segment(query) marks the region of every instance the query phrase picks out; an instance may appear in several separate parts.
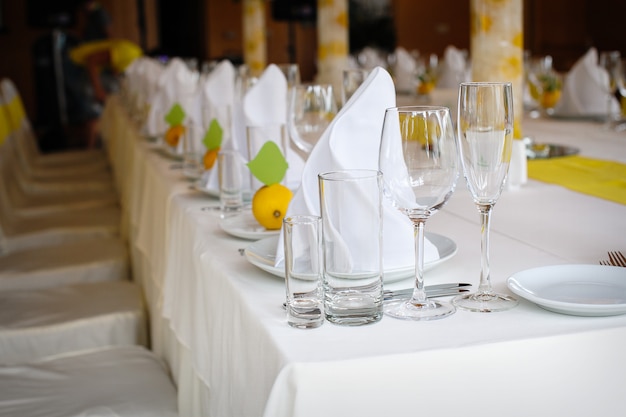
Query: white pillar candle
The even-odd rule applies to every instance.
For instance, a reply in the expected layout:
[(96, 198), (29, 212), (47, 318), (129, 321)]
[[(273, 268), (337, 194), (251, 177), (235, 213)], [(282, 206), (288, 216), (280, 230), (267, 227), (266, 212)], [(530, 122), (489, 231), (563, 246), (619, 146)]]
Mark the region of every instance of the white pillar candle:
[(332, 84), (335, 92), (341, 91), (342, 71), (348, 66), (349, 43), (348, 0), (318, 0), (317, 32), (318, 36), (318, 49), (317, 78), (318, 82)]
[(470, 0), (470, 40), (472, 75), (473, 81), (506, 81), (511, 82), (513, 87), (515, 119), (514, 124), (514, 138), (522, 139), (522, 129), (521, 122), (523, 115), (523, 0)]
[(266, 26), (265, 17), (265, 4), (264, 0), (244, 0), (242, 9), (243, 17), (243, 40), (244, 62), (249, 68), (251, 76), (260, 76), (267, 64)]

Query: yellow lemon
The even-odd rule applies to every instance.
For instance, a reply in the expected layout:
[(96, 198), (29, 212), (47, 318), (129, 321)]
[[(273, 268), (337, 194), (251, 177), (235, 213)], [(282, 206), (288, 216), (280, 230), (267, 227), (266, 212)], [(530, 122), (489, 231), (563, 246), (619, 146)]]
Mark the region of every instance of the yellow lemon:
[(426, 95), (430, 93), (434, 88), (435, 86), (434, 82), (429, 81), (425, 82), (421, 82), (417, 88), (417, 93), (420, 95)]
[(542, 94), (540, 103), (543, 108), (548, 109), (554, 108), (560, 99), (561, 94), (561, 90), (556, 90), (552, 91), (547, 91)]
[(185, 127), (182, 125), (173, 125), (166, 131), (164, 139), (168, 145), (173, 147), (177, 146), (179, 141), (181, 137), (185, 131)]
[(204, 154), (203, 161), (204, 168), (208, 170), (212, 168), (214, 165), (217, 159), (218, 153), (220, 149), (219, 146), (218, 148), (210, 150), (209, 150)]
[(288, 188), (280, 184), (274, 184), (261, 187), (254, 195), (252, 201), (252, 213), (257, 221), (268, 230), (277, 230), (281, 228), (282, 222), (293, 194)]

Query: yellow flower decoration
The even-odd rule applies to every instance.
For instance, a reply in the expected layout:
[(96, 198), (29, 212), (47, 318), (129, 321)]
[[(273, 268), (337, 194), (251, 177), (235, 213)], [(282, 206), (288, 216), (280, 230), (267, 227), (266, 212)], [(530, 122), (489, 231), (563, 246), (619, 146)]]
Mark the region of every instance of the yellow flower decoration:
[(348, 20), (347, 13), (345, 12), (341, 12), (336, 18), (335, 20), (337, 24), (343, 28), (347, 28), (348, 26)]
[(518, 77), (522, 74), (522, 62), (519, 57), (515, 56), (511, 56), (503, 62), (502, 68), (502, 72), (505, 76), (505, 78), (510, 79), (514, 79)]
[(334, 3), (334, 0), (318, 0), (318, 7), (332, 7)]
[(255, 74), (259, 73), (264, 69), (264, 65), (262, 62), (258, 61), (252, 61), (247, 65), (249, 65), (250, 69), (254, 75)]
[(318, 52), (318, 58), (322, 60), (326, 59), (330, 56), (341, 56), (347, 54), (348, 50), (346, 42), (340, 41), (334, 41), (321, 45), (320, 46)]
[(480, 31), (483, 32), (489, 32), (493, 24), (493, 22), (490, 16), (484, 14), (479, 16), (479, 20), (480, 24), (479, 23)]
[(512, 41), (512, 44), (516, 47), (523, 49), (523, 34), (522, 32), (518, 32), (514, 37)]

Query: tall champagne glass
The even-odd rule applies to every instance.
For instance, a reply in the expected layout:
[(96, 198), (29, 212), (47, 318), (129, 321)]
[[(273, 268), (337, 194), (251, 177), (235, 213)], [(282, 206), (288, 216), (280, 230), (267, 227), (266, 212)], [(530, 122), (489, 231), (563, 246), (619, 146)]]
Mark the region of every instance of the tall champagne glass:
[(387, 109), (385, 113), (379, 156), (379, 168), (383, 175), (383, 192), (386, 199), (409, 218), (413, 225), (415, 241), (415, 285), (411, 300), (397, 300), (385, 303), (383, 310), (388, 316), (409, 320), (431, 320), (445, 317), (455, 312), (454, 306), (443, 301), (427, 299), (424, 289), (424, 229), (426, 221), (444, 205), (453, 193), (458, 176), (458, 156), (456, 147), (454, 130), (448, 108), (442, 107), (414, 106), (416, 107), (400, 107)]
[(480, 283), (477, 292), (453, 298), (453, 305), (463, 309), (481, 312), (490, 312), (506, 310), (517, 305), (517, 300), (509, 295), (495, 293), (492, 288), (490, 277), (489, 246), (490, 215), (494, 206), (502, 192), (509, 167), (511, 157), (513, 128), (513, 99), (511, 83), (488, 82), (462, 83), (459, 90), (457, 136), (461, 161), (467, 185), (480, 214), (481, 224), (481, 268)]

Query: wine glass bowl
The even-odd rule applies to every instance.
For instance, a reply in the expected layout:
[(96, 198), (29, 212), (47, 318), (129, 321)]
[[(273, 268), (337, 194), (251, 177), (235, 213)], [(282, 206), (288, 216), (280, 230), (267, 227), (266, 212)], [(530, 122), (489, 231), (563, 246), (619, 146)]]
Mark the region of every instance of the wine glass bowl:
[(511, 83), (487, 83), (474, 82), (461, 84), (459, 92), (457, 134), (458, 147), (464, 174), (468, 188), (479, 211), (481, 220), (481, 268), (480, 283), (477, 292), (459, 296), (453, 299), (453, 303), (457, 308), (480, 312), (491, 312), (507, 310), (518, 304), (517, 300), (509, 295), (494, 292), (491, 285), (489, 257), (489, 242), (490, 214), (504, 188), (511, 158), (513, 135), (513, 96)]
[(333, 91), (332, 85), (328, 84), (301, 84), (293, 87), (289, 113), (289, 132), (291, 139), (298, 149), (308, 155), (332, 120), (337, 112), (337, 107)]
[(410, 300), (397, 300), (386, 302), (383, 308), (384, 313), (395, 318), (410, 320), (428, 320), (439, 319), (453, 314), (456, 310), (450, 303), (428, 299), (424, 291), (423, 267), (424, 259), (424, 229), (426, 221), (446, 203), (454, 191), (458, 175), (458, 156), (456, 148), (454, 131), (448, 107), (414, 106), (386, 109), (383, 126), (379, 158), (379, 169), (383, 174), (383, 195), (394, 207), (406, 215), (413, 225), (415, 240), (415, 285), (413, 294)]

